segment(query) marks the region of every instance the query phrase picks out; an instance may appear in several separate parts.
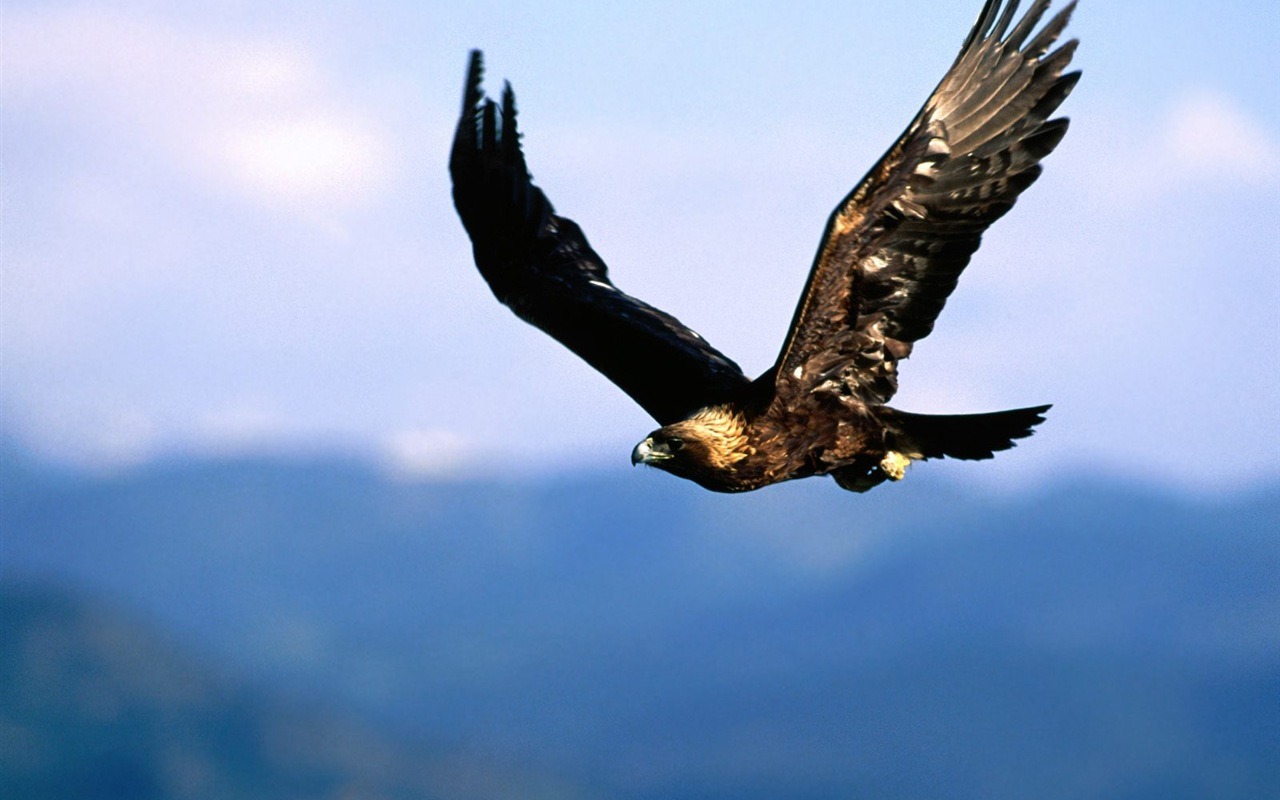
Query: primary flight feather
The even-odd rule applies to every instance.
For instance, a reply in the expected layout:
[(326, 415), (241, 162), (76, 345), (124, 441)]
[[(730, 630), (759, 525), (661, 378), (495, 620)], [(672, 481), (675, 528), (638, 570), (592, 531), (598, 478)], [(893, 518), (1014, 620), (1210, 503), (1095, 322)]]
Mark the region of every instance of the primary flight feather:
[(1037, 0), (1015, 23), (1018, 1), (987, 0), (957, 59), (906, 131), (831, 214), (777, 363), (757, 379), (750, 381), (736, 364), (675, 318), (618, 290), (578, 225), (558, 214), (529, 176), (517, 129), (514, 93), (506, 84), (500, 106), (482, 93), (482, 54), (472, 51), (450, 163), (455, 205), (472, 242), (476, 265), (498, 299), (520, 316), (566, 345), (626, 392), (662, 425), (633, 450), (632, 461), (652, 465), (716, 491), (736, 492), (812, 475), (831, 475), (843, 487), (859, 492), (902, 477), (909, 462), (931, 458), (985, 459), (1028, 436), (1050, 406), (968, 415), (916, 415), (885, 406), (896, 391), (898, 365), (929, 332), (985, 231), (1041, 173), (1040, 161), (1055, 149), (1067, 130), (1067, 120), (1050, 118), (1078, 81), (1079, 72), (1065, 73), (1077, 41), (1056, 44), (1074, 9), (1074, 1), (1042, 25), (1051, 0)]

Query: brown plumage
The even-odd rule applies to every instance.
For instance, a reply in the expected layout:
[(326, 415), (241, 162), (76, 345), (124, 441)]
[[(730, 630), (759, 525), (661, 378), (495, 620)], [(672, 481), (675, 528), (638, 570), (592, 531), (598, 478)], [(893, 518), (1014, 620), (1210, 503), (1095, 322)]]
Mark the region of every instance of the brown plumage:
[(523, 319), (552, 335), (621, 387), (662, 425), (633, 450), (633, 462), (650, 464), (716, 491), (743, 491), (804, 476), (830, 474), (844, 488), (862, 492), (888, 479), (899, 479), (910, 461), (937, 458), (985, 459), (1031, 434), (1049, 406), (973, 415), (938, 416), (907, 413), (885, 406), (897, 389), (898, 365), (928, 333), (985, 231), (1041, 173), (1040, 160), (1054, 150), (1067, 130), (1067, 119), (1049, 119), (1074, 86), (1080, 73), (1064, 73), (1077, 45), (1074, 39), (1053, 49), (1076, 4), (1071, 3), (1037, 30), (1051, 0), (1037, 0), (1015, 24), (1018, 1), (988, 0), (956, 61), (902, 136), (832, 213), (777, 363), (755, 381), (678, 320), (614, 288), (603, 262), (574, 222), (556, 215), (548, 199), (531, 181), (519, 143), (513, 92), (507, 84), (500, 107), (482, 95), (482, 55), (472, 51), (451, 163), (455, 204), (471, 239), (477, 266), (497, 297)]

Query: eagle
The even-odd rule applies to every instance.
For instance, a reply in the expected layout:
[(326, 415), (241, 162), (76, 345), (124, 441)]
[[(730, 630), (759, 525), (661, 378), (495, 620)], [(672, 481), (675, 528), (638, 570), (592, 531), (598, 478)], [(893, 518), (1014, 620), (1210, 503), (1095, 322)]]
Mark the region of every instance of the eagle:
[(1049, 405), (978, 414), (940, 415), (912, 413), (887, 406), (897, 389), (899, 364), (927, 336), (985, 232), (1041, 174), (1041, 162), (1063, 139), (1069, 120), (1051, 117), (1078, 82), (1080, 72), (1065, 72), (1078, 45), (1075, 39), (1056, 45), (1076, 5), (1071, 2), (1042, 25), (1051, 0), (1036, 0), (1019, 19), (1017, 0), (987, 0), (955, 61), (903, 134), (831, 213), (784, 343), (774, 365), (752, 381), (739, 366), (674, 317), (620, 291), (578, 224), (556, 213), (546, 194), (532, 182), (520, 141), (513, 89), (506, 82), (500, 104), (483, 93), (483, 53), (471, 51), (450, 163), (455, 206), (472, 244), (476, 266), (497, 299), (524, 320), (557, 339), (628, 394), (661, 425), (635, 447), (630, 458), (719, 492), (742, 492), (801, 477), (829, 475), (844, 489), (860, 492), (903, 477), (909, 463), (932, 458), (986, 459), (1013, 446), (1045, 418)]

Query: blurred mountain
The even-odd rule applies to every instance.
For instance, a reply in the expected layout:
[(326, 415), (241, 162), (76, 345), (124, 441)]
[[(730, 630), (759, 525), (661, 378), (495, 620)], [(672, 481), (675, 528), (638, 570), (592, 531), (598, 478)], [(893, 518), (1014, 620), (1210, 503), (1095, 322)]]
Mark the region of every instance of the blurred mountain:
[(145, 625), (62, 592), (10, 584), (0, 589), (0, 795), (8, 800), (189, 798), (193, 800), (280, 800), (290, 798), (364, 800), (454, 798), (588, 797), (565, 783), (492, 765), (461, 753), (395, 739), (354, 719), (253, 689), (203, 665)]
[[(627, 798), (905, 797), (1176, 798), (1280, 796), (1280, 485), (1222, 498), (1197, 498), (1090, 478), (1015, 497), (976, 493), (920, 475), (860, 497), (815, 480), (744, 496), (721, 497), (650, 472), (516, 482), (403, 483), (349, 462), (245, 460), (160, 465), (116, 478), (47, 474), (10, 464), (0, 494), (6, 581), (66, 587), (129, 610), (220, 669), (296, 699), (354, 715), (381, 730), (441, 743), (450, 752), (482, 752)], [(235, 703), (217, 700), (188, 717), (198, 726)], [(527, 787), (528, 797), (569, 790)]]

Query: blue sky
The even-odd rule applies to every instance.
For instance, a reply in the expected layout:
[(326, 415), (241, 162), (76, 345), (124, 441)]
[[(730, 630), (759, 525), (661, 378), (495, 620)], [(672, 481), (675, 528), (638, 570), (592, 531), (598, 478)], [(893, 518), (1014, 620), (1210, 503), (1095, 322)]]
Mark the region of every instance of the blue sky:
[[(105, 469), (175, 454), (342, 450), (373, 458), (408, 476), (625, 465), (630, 446), (653, 426), (640, 409), (571, 354), (497, 305), (472, 266), (468, 243), (452, 209), (445, 165), (468, 47), (485, 48), (491, 89), (507, 76), (516, 87), (532, 172), (562, 213), (580, 222), (623, 289), (675, 314), (755, 374), (773, 361), (828, 213), (906, 124), (953, 58), (981, 2), (876, 3), (539, 4), (315, 3), (6, 3), (3, 21), (3, 290), (0, 302), (3, 431), (50, 459)], [(896, 405), (921, 412), (978, 411), (1055, 402), (1053, 415), (1035, 439), (992, 464), (932, 467), (999, 483), (1094, 468), (1212, 489), (1274, 477), (1280, 465), (1280, 15), (1272, 4), (1084, 0), (1072, 26), (1086, 78), (1064, 108), (1074, 127), (1040, 181), (988, 236), (935, 330), (905, 366)]]

